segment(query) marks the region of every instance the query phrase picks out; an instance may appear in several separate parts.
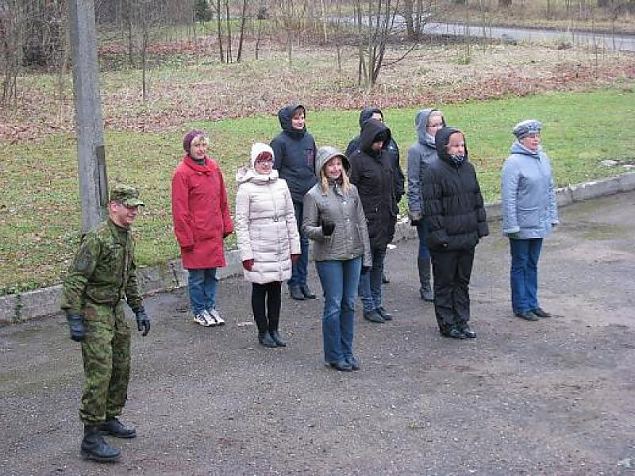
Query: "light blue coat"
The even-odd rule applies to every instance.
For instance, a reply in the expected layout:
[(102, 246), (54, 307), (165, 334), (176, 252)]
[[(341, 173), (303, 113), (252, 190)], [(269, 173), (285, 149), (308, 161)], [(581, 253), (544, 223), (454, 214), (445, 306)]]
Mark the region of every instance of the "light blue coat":
[(511, 146), (511, 154), (506, 160), (503, 166), (501, 183), (502, 203), (503, 233), (519, 239), (543, 238), (551, 232), (553, 226), (559, 223), (554, 183), (549, 158), (540, 147), (535, 153), (528, 149), (517, 141)]
[(424, 109), (417, 112), (415, 119), (415, 126), (417, 134), (417, 142), (411, 145), (408, 151), (408, 187), (407, 191), (409, 214), (411, 219), (416, 220), (421, 220), (423, 213), (423, 203), (422, 196), (423, 182), (422, 180), (426, 169), (431, 162), (437, 159), (437, 152), (434, 138), (427, 133), (426, 127), (428, 118), (433, 111), (438, 111), (435, 109)]

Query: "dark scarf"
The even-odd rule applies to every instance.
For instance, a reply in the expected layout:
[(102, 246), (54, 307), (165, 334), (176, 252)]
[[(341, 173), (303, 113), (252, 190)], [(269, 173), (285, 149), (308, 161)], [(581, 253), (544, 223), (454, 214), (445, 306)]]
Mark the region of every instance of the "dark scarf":
[(465, 155), (459, 155), (455, 154), (453, 155), (448, 155), (448, 158), (449, 162), (457, 168), (461, 166), (465, 160)]

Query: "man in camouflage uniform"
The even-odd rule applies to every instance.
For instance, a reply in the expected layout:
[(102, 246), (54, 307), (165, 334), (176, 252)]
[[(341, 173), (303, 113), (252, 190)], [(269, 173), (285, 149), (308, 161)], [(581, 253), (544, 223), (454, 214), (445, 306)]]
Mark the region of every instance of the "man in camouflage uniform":
[(81, 452), (84, 457), (98, 461), (115, 461), (120, 455), (120, 450), (109, 445), (102, 434), (123, 438), (133, 438), (137, 435), (134, 428), (123, 425), (117, 418), (126, 403), (130, 366), (130, 329), (125, 319), (123, 305), (124, 298), (136, 316), (138, 330), (145, 336), (150, 331), (150, 321), (145, 311), (137, 280), (134, 256), (134, 244), (130, 226), (138, 214), (138, 207), (143, 205), (136, 188), (120, 185), (112, 189), (108, 206), (108, 219), (93, 230), (85, 234), (63, 285), (62, 309), (66, 312), (72, 340), (81, 342), (85, 377), (85, 384), (79, 413), (84, 426), (84, 435), (81, 446)]

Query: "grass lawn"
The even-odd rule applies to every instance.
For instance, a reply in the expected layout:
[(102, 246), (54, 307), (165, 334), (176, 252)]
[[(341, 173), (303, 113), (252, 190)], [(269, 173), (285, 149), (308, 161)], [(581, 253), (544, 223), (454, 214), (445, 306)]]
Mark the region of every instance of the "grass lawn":
[[(471, 160), (476, 166), (486, 199), (491, 202), (499, 196), (499, 173), (512, 141), (511, 128), (518, 120), (536, 118), (544, 122), (543, 144), (552, 161), (558, 186), (621, 173), (623, 169), (602, 167), (598, 163), (606, 158), (626, 163), (635, 163), (631, 132), (635, 127), (635, 95), (631, 87), (586, 93), (557, 93), (510, 99), (462, 103), (442, 106), (449, 124), (465, 130)], [(0, 186), (3, 192), (0, 201), (0, 294), (22, 291), (59, 282), (77, 245), (80, 234), (80, 210), (75, 138), (66, 134), (52, 134), (39, 143), (3, 144), (0, 154)], [(182, 156), (181, 133), (114, 132), (106, 132), (109, 183), (127, 182), (138, 186), (147, 205), (137, 223), (137, 258), (139, 265), (149, 265), (179, 256), (171, 228), (170, 203), (170, 180), (172, 171)], [(234, 172), (247, 158), (252, 141), (269, 141), (279, 130), (277, 117), (270, 115), (214, 122), (198, 122), (187, 125), (210, 131), (211, 153), (219, 162), (224, 172), (231, 203), (235, 195)], [(306, 124), (319, 145), (335, 145), (344, 149), (350, 138), (358, 133), (358, 111), (309, 111)], [(417, 109), (384, 109), (385, 118), (401, 148), (402, 166), (405, 171), (408, 146), (415, 140), (413, 121)], [(401, 205), (404, 211), (407, 205), (405, 198)]]

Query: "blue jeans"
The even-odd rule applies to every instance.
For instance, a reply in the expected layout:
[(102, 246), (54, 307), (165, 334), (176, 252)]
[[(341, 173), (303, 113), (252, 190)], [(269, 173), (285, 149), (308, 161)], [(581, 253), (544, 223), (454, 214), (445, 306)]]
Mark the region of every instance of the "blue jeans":
[(216, 272), (216, 268), (209, 268), (207, 269), (192, 269), (188, 270), (188, 289), (192, 311), (195, 315), (200, 313), (204, 310), (210, 310), (215, 308), (217, 285)]
[(538, 307), (537, 290), (538, 285), (537, 282), (538, 276), (537, 267), (543, 241), (542, 238), (530, 239), (510, 239), (511, 264), (510, 279), (512, 306), (514, 313), (518, 313), (530, 311)]
[(364, 312), (369, 312), (382, 306), (382, 276), (386, 252), (386, 248), (376, 249), (371, 249), (372, 257), (372, 267), (369, 272), (361, 275), (359, 283), (358, 293), (362, 300)]
[(308, 258), (309, 250), (309, 238), (302, 233), (303, 209), (303, 203), (294, 202), (294, 211), (297, 225), (300, 237), (301, 254), (299, 260), (292, 265), (292, 275), (287, 283), (289, 287), (300, 286), (306, 285), (307, 279)]
[(323, 290), (325, 303), (322, 320), (323, 343), (324, 349), (324, 358), (327, 363), (334, 363), (353, 356), (354, 314), (356, 297), (362, 262), (361, 256), (353, 259), (340, 261), (338, 260), (316, 261), (316, 267)]
[(418, 259), (423, 259), (430, 258), (430, 253), (426, 242), (428, 233), (427, 226), (423, 220), (416, 226), (416, 227), (419, 240)]

